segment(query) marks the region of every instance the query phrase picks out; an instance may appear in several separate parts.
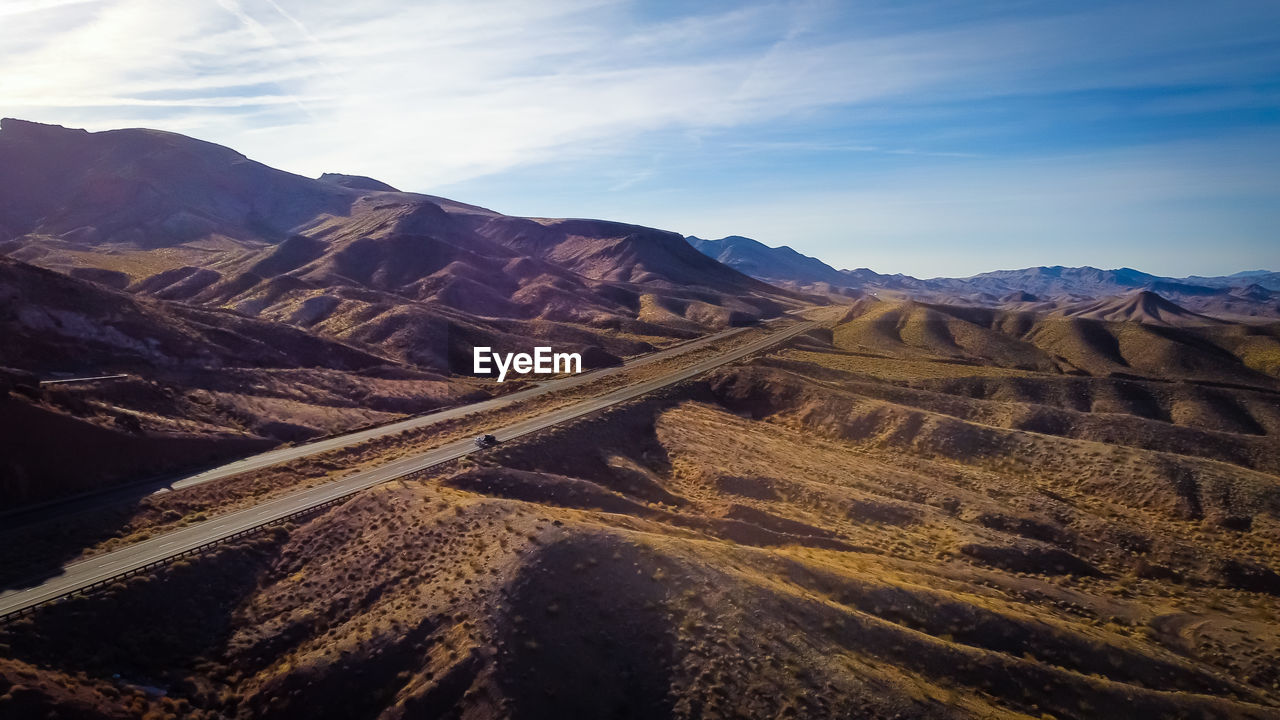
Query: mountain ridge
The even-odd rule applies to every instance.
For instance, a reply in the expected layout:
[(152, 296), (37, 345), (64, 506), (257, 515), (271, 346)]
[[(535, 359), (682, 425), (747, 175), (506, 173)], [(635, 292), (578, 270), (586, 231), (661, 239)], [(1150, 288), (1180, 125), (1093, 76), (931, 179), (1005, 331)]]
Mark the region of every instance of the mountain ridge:
[(917, 278), (903, 274), (885, 275), (865, 268), (838, 270), (816, 258), (800, 254), (789, 247), (775, 248), (738, 235), (710, 241), (690, 235), (690, 244), (721, 262), (780, 285), (816, 291), (833, 290), (839, 294), (866, 293), (915, 298), (936, 302), (962, 302), (988, 306), (1029, 305), (1040, 311), (1051, 311), (1085, 302), (1125, 296), (1136, 291), (1154, 292), (1195, 314), (1232, 319), (1256, 318), (1265, 321), (1280, 317), (1280, 273), (1262, 270), (1245, 271), (1227, 276), (1162, 277), (1131, 268), (1102, 269), (1090, 266), (1073, 267), (1057, 265), (992, 271), (964, 277)]
[(297, 326), (335, 341), (373, 347), (393, 358), (437, 371), (461, 371), (467, 341), (499, 347), (551, 340), (601, 357), (630, 355), (707, 331), (773, 317), (805, 296), (768, 285), (697, 253), (678, 233), (605, 220), (521, 218), (437, 196), (404, 192), (366, 176), (330, 173), (314, 179), (271, 168), (227, 147), (173, 133), (143, 129), (89, 132), (7, 118), (0, 123), (0, 254), (132, 292)]

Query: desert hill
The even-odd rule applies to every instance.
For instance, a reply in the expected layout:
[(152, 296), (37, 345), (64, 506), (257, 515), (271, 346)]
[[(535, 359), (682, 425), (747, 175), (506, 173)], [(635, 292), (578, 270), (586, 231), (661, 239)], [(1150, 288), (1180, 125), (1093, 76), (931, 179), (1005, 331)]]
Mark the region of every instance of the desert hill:
[[(0, 332), (6, 339), (0, 350), (0, 507), (7, 507), (246, 454), (278, 444), (339, 432), (489, 395), (480, 385), (399, 364), (370, 348), (347, 345), (289, 325), (246, 317), (230, 310), (202, 308), (123, 292), (6, 258), (0, 258)], [(124, 375), (105, 380), (42, 385), (40, 380)]]
[[(562, 351), (579, 352), (590, 369), (717, 329), (756, 322), (802, 304), (806, 297), (767, 285), (706, 257), (674, 233), (616, 222), (512, 217), (446, 198), (403, 192), (366, 176), (330, 173), (314, 180), (267, 167), (230, 149), (177, 134), (141, 129), (88, 132), (6, 118), (0, 125), (0, 285), (7, 341), (0, 355), (10, 393), (6, 443), (44, 448), (39, 434), (81, 442), (82, 454), (8, 452), (5, 499), (21, 502), (130, 479), (284, 442), (309, 439), (481, 397), (500, 390), (471, 379), (471, 348), (480, 344), (511, 352), (550, 342)], [(125, 379), (42, 387), (38, 382), (60, 375), (87, 377), (118, 373)]]
[[(0, 628), (0, 716), (108, 718), (691, 718), (1280, 718), (1280, 323), (1216, 321), (1182, 298), (1231, 296), (1254, 309), (1272, 292), (1256, 274), (1221, 288), (1119, 272), (1046, 268), (1021, 288), (1017, 274), (939, 282), (845, 270), (869, 290), (841, 298), (843, 315), (776, 348), (636, 399), (361, 492), (316, 512), (45, 607)], [(40, 165), (39, 143), (71, 149), (41, 167), (42, 215), (10, 197), (0, 204), (7, 235), (0, 264), (0, 331), (17, 341), (0, 347), (0, 502), (22, 502), (476, 398), (489, 383), (444, 372), (465, 347), (549, 338), (616, 357), (779, 312), (805, 298), (752, 280), (663, 231), (604, 221), (515, 218), (440, 198), (397, 192), (358, 175), (305, 179), (260, 167), (227, 150), (148, 131), (85, 134), (8, 122), (0, 133), (0, 156)], [(20, 583), (19, 568), (47, 569), (126, 545), (438, 445), (440, 428), (429, 428), (49, 522), (0, 529), (0, 579)], [(127, 373), (101, 384), (40, 385), (51, 369)], [(842, 294), (831, 279), (794, 285)]]
[(0, 122), (0, 223), (13, 233), (60, 240), (79, 247), (124, 246), (145, 249), (172, 247), (204, 240), (206, 250), (283, 239), (288, 229), (323, 213), (346, 214), (356, 193), (333, 184), (313, 181), (266, 167), (224, 147), (167, 132), (133, 129), (91, 133), (6, 118)]
[(800, 299), (704, 257), (674, 233), (606, 221), (515, 218), (444, 198), (403, 192), (365, 176), (329, 174), (316, 181), (270, 168), (229, 149), (176, 134), (137, 129), (91, 133), (6, 118), (0, 128), (0, 250), (14, 258), (133, 292), (294, 325), (342, 342), (370, 345), (392, 358), (438, 371), (457, 370), (458, 337), (500, 346), (528, 345), (536, 339), (567, 343), (601, 357), (633, 354), (705, 331), (777, 315)]
[(1151, 325), (1162, 325), (1172, 327), (1181, 327), (1201, 325), (1224, 324), (1219, 320), (1192, 312), (1172, 302), (1153, 291), (1143, 290), (1131, 294), (1098, 301), (1090, 301), (1077, 305), (1058, 308), (1054, 314), (1072, 317), (1118, 322), (1135, 322)]
[(835, 346), (843, 350), (897, 358), (924, 356), (947, 361), (1006, 368), (1104, 376), (1136, 376), (1183, 379), (1276, 388), (1280, 372), (1280, 322), (1267, 325), (1230, 324), (1192, 314), (1167, 301), (1143, 293), (1118, 302), (1091, 303), (1072, 313), (1048, 313), (901, 301), (883, 301), (870, 298), (856, 302), (834, 334)]
[(312, 366), (340, 370), (356, 370), (387, 364), (388, 360), (367, 351), (318, 337), (290, 326), (253, 319), (226, 310), (210, 310), (142, 297), (138, 297), (0, 256), (0, 331), (8, 340), (0, 350), (0, 366), (38, 373), (102, 374), (124, 370), (155, 369), (184, 366), (210, 369), (233, 365), (264, 367)]

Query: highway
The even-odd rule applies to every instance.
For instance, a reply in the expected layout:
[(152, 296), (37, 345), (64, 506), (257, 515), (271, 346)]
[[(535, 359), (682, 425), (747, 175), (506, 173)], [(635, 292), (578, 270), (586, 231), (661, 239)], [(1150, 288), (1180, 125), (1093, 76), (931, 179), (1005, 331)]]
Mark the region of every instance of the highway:
[(623, 365), (541, 382), (526, 389), (478, 402), (446, 409), (358, 431), (294, 446), (278, 448), (193, 473), (118, 486), (104, 490), (0, 512), (0, 519), (10, 528), (112, 505), (137, 501), (149, 495), (177, 490), (364, 442), (372, 439), (416, 429), (479, 412), (503, 408), (543, 395), (568, 389), (622, 372), (681, 355), (745, 332), (750, 328), (740, 327), (719, 332), (629, 360)]
[[(212, 518), (135, 544), (64, 566), (63, 572), (34, 587), (0, 592), (0, 617), (48, 601), (190, 550), (394, 479), (399, 478), (478, 451), (469, 437), (425, 452), (329, 482), (269, 500), (252, 507)], [(475, 433), (488, 432), (505, 442), (638, 397), (658, 389), (692, 378), (712, 369), (773, 346), (817, 326), (817, 322), (803, 321), (667, 374), (594, 397), (499, 428), (475, 428)], [(200, 482), (338, 447), (385, 434), (430, 424), (427, 420), (445, 413), (439, 413), (305, 446), (275, 451), (230, 464), (239, 468)], [(599, 372), (549, 382), (532, 390), (548, 392), (547, 385), (560, 389), (603, 376)], [(728, 331), (671, 349), (682, 353), (739, 331)], [(457, 412), (456, 417), (487, 408), (482, 403), (444, 412)], [(634, 361), (629, 367), (662, 358), (663, 352)], [(502, 406), (516, 401), (521, 392), (496, 399)], [(319, 449), (314, 448), (328, 442), (336, 443)], [(223, 472), (222, 467), (209, 473)], [(262, 463), (246, 466), (251, 461)], [(358, 441), (350, 438), (363, 435)]]

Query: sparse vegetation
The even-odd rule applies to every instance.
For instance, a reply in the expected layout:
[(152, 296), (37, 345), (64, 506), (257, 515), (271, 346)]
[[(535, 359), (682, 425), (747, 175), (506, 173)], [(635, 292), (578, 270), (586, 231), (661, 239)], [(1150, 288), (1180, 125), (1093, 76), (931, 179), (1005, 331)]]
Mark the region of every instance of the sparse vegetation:
[[(1267, 388), (1212, 388), (962, 364), (921, 353), (870, 373), (878, 360), (809, 337), (778, 353), (492, 449), (466, 462), (384, 485), (271, 537), (165, 569), (149, 583), (122, 583), (97, 597), (49, 609), (0, 633), (10, 655), (42, 683), (68, 686), (108, 706), (115, 692), (123, 713), (221, 717), (338, 717), (453, 713), (473, 717), (610, 717), (627, 707), (633, 717), (1184, 717), (1263, 718), (1280, 716), (1280, 597), (1273, 570), (1280, 565), (1280, 484), (1273, 459), (1277, 416), (1266, 408)], [(83, 640), (102, 627), (164, 649), (163, 662), (137, 654), (126, 680), (110, 678), (122, 660)], [(147, 511), (161, 525), (236, 506), (226, 495), (189, 505), (177, 494)], [(262, 475), (241, 482), (275, 491), (313, 476), (304, 462), (277, 479)], [(317, 466), (327, 471), (390, 457), (391, 446)], [(188, 598), (190, 618), (146, 604), (169, 596)], [(211, 574), (221, 578), (221, 593), (203, 601), (196, 589)], [(170, 691), (164, 699), (135, 695), (135, 688), (156, 683)], [(72, 708), (70, 694), (49, 701)]]

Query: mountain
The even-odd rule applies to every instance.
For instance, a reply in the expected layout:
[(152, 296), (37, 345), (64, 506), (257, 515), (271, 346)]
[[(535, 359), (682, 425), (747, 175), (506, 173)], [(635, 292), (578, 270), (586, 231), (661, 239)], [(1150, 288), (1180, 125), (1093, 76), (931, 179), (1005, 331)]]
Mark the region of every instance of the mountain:
[(309, 180), (256, 163), (227, 148), (172, 133), (138, 129), (93, 133), (5, 118), (0, 121), (0, 224), (12, 235), (37, 237), (83, 247), (123, 246), (152, 249), (203, 241), (207, 250), (250, 246), (286, 238), (288, 229), (323, 214), (349, 214), (357, 193), (337, 185)]
[(399, 192), (398, 189), (388, 184), (366, 176), (335, 173), (325, 173), (320, 176), (319, 180), (358, 190), (369, 190), (393, 192)]
[(37, 373), (99, 374), (127, 370), (184, 367), (216, 368), (233, 364), (260, 367), (288, 367), (311, 366), (350, 371), (388, 364), (388, 360), (356, 348), (309, 334), (291, 326), (249, 318), (226, 310), (212, 310), (134, 296), (0, 256), (0, 329), (7, 341), (0, 349), (0, 366)]
[[(1073, 313), (1078, 305), (1131, 297), (1139, 292), (1148, 304), (1159, 301), (1175, 304), (1183, 312), (1234, 320), (1253, 319), (1269, 321), (1280, 317), (1280, 293), (1250, 282), (1251, 278), (1170, 278), (1156, 276), (1130, 269), (1104, 270), (1093, 268), (1036, 267), (1022, 270), (988, 273), (964, 279), (936, 279), (924, 282), (927, 289), (942, 292), (955, 292), (957, 288), (1004, 297), (1023, 293), (1034, 297), (1038, 309), (1055, 309)], [(1123, 312), (1116, 317), (1128, 317)]]
[(1120, 289), (1136, 289), (1156, 281), (1158, 277), (1128, 268), (1106, 270), (1090, 267), (1074, 267), (1053, 266), (1028, 268), (1021, 270), (999, 271), (984, 273), (965, 279), (969, 286), (985, 291), (1020, 290), (1033, 294), (1047, 296), (1065, 294), (1089, 294), (1094, 295), (1110, 293)]
[(1192, 276), (1185, 279), (1189, 282), (1214, 287), (1239, 287), (1252, 284), (1258, 285), (1270, 291), (1280, 291), (1280, 272), (1261, 270), (1237, 272), (1229, 276), (1213, 277)]
[(141, 129), (88, 132), (6, 118), (0, 124), (0, 254), (131, 292), (288, 324), (332, 340), (373, 348), (386, 357), (436, 371), (464, 371), (471, 345), (482, 344), (510, 350), (548, 341), (609, 361), (710, 330), (778, 315), (804, 298), (754, 279), (698, 253), (676, 233), (600, 220), (520, 218), (438, 197), (398, 191), (384, 183), (358, 175), (327, 174), (316, 180), (269, 168), (230, 149), (177, 134)]
[(841, 285), (848, 279), (835, 269), (815, 258), (803, 255), (786, 246), (773, 248), (752, 239), (740, 236), (731, 236), (715, 240), (706, 240), (690, 235), (686, 240), (702, 253), (751, 276), (777, 283), (797, 283), (801, 284), (826, 283)]
[[(284, 324), (254, 319), (229, 310), (197, 307), (120, 291), (0, 256), (0, 411), (0, 507), (41, 500), (260, 450), (282, 442), (305, 440), (488, 396), (483, 386), (404, 366), (367, 347), (354, 347)], [(106, 380), (44, 384), (42, 379), (116, 376)]]
[[(719, 249), (799, 288), (854, 294), (816, 312), (806, 332), (655, 392), (568, 420), (560, 397), (364, 441), (194, 485), (180, 483), (132, 502), (0, 525), (0, 587), (56, 593), (70, 562), (103, 580), (0, 624), (0, 717), (236, 719), (497, 718), (1202, 718), (1252, 720), (1280, 717), (1280, 541), (1280, 322), (1219, 323), (1169, 296), (1256, 306), (1275, 299), (1255, 275), (1223, 287), (1092, 268), (1041, 268), (972, 279), (920, 279), (822, 267), (782, 251), (733, 240)], [(550, 339), (616, 356), (796, 307), (805, 297), (752, 280), (668, 232), (606, 221), (517, 218), (347, 175), (309, 179), (276, 172), (219, 147), (147, 131), (93, 134), (9, 124), (0, 134), (1, 192), (25, 193), (23, 171), (39, 189), (40, 211), (4, 196), (0, 282), (0, 509), (469, 401), (496, 392), (495, 383), (444, 371), (469, 344)], [(534, 413), (562, 421), (427, 468), (414, 457)], [(214, 526), (244, 528), (303, 494), (331, 501), (204, 546)], [(360, 471), (418, 464), (419, 471), (348, 494), (331, 483)], [(60, 373), (126, 375), (42, 383)], [(121, 575), (128, 561), (171, 556)]]
[(865, 293), (943, 303), (973, 304), (1048, 311), (1058, 309), (1070, 312), (1073, 305), (1129, 295), (1137, 291), (1155, 292), (1191, 313), (1230, 319), (1280, 319), (1280, 274), (1267, 271), (1249, 271), (1221, 277), (1166, 278), (1128, 268), (1106, 270), (1092, 267), (1045, 266), (989, 272), (963, 278), (940, 278), (921, 279), (901, 274), (887, 275), (865, 269), (837, 270), (817, 259), (801, 254), (788, 247), (771, 247), (739, 235), (711, 241), (691, 236), (687, 240), (693, 247), (725, 264), (768, 282), (811, 292), (846, 295)]

